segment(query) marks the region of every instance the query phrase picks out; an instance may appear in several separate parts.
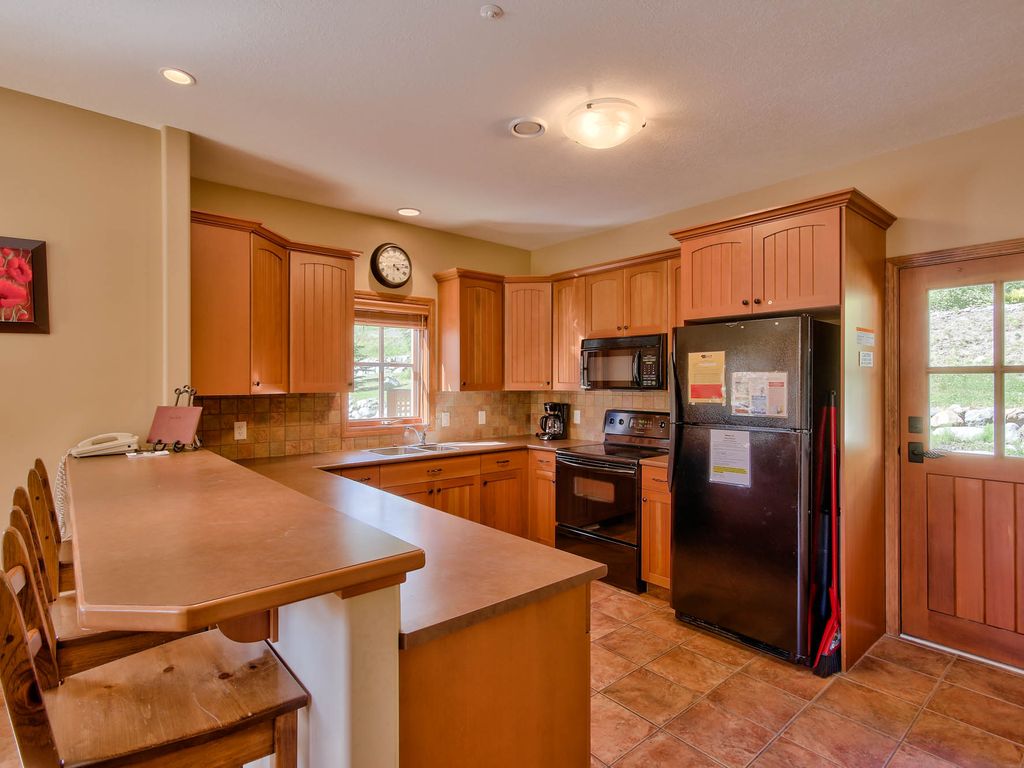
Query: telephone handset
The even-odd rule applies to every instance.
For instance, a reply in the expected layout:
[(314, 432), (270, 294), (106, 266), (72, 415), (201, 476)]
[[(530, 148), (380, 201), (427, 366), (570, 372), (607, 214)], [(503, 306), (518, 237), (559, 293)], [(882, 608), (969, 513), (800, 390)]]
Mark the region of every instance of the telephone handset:
[(138, 450), (139, 444), (139, 436), (129, 433), (105, 433), (83, 440), (74, 448), (70, 449), (70, 454), (77, 458), (92, 456), (120, 454)]

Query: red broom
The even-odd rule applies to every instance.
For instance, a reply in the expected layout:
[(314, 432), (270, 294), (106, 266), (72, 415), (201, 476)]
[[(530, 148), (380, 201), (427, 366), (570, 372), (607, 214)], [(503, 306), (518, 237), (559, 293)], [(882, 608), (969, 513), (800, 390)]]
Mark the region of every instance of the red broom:
[(836, 394), (832, 392), (829, 397), (828, 416), (828, 436), (826, 441), (829, 485), (827, 498), (823, 501), (822, 516), (829, 518), (830, 530), (831, 577), (828, 589), (830, 615), (826, 623), (813, 665), (813, 670), (816, 675), (826, 677), (841, 670), (841, 639), (838, 558), (838, 491)]

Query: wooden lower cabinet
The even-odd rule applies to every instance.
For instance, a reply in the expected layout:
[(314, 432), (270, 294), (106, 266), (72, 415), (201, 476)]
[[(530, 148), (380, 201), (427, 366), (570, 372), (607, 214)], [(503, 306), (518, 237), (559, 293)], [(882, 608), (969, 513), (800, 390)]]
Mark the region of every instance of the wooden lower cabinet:
[(456, 516), (476, 522), (481, 522), (481, 478), (477, 476), (469, 477), (453, 478), (436, 481), (435, 486), (433, 507)]
[(380, 488), (380, 466), (370, 466), (356, 467), (333, 470), (333, 473), (354, 481), (362, 483), (376, 488)]
[(529, 496), (529, 517), (527, 534), (530, 539), (553, 547), (555, 543), (555, 457), (553, 452), (535, 450), (531, 450), (528, 474)]
[(667, 469), (660, 467), (642, 466), (641, 541), (641, 578), (648, 583), (671, 589), (671, 530), (672, 502), (667, 481)]
[(385, 488), (386, 492), (402, 497), (426, 506), (434, 507), (435, 483), (431, 482), (419, 482)]
[(586, 766), (590, 764), (590, 685), (589, 585), (582, 585), (487, 619), (429, 641), (399, 651), (399, 768), (435, 768), (439, 766)]
[(524, 471), (520, 469), (512, 469), (481, 475), (480, 514), (480, 522), (491, 527), (520, 536), (526, 536), (528, 528), (528, 514), (527, 497), (524, 480)]

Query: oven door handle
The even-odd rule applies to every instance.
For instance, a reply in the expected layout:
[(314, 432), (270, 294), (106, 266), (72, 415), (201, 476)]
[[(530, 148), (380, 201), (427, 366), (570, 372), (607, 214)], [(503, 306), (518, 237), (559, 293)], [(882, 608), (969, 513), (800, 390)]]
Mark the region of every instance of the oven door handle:
[(614, 467), (603, 463), (598, 463), (561, 456), (556, 458), (556, 464), (562, 464), (576, 468), (596, 470), (602, 472), (608, 472), (618, 474), (636, 476), (636, 470), (631, 468)]

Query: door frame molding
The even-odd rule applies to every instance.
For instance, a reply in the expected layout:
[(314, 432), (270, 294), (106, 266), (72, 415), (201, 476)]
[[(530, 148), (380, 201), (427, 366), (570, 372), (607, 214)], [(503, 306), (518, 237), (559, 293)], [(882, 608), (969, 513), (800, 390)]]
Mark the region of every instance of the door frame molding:
[(885, 509), (886, 633), (897, 636), (901, 634), (901, 551), (900, 528), (901, 519), (900, 478), (901, 456), (897, 453), (901, 443), (899, 417), (899, 312), (900, 274), (903, 269), (1024, 253), (1024, 237), (900, 256), (887, 259), (885, 265), (884, 338), (884, 465)]

